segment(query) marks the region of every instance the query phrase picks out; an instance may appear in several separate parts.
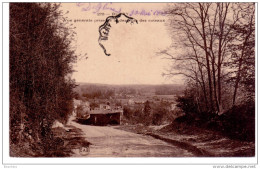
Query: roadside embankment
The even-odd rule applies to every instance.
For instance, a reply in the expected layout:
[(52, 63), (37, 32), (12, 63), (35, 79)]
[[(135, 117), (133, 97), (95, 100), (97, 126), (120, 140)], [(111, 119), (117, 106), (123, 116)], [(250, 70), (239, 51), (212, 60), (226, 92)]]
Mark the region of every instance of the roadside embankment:
[(189, 151), (199, 157), (250, 157), (254, 156), (255, 152), (255, 146), (254, 142), (250, 142), (235, 140), (233, 140), (218, 133), (213, 131), (200, 128), (192, 126), (180, 124), (175, 123), (160, 127), (156, 126), (146, 126), (138, 124), (139, 125), (125, 125), (114, 127), (119, 129), (133, 132), (144, 135), (148, 135), (154, 138), (162, 140), (168, 143)]

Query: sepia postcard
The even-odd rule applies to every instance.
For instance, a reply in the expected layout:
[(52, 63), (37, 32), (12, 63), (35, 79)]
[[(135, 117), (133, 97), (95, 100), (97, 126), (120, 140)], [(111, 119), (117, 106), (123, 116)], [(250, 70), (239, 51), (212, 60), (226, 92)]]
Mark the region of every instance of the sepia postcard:
[[(156, 163), (175, 164), (228, 164), (228, 158), (235, 165), (247, 164), (246, 168), (255, 168), (257, 153), (256, 115), (255, 70), (256, 18), (257, 8), (254, 2), (153, 2), (148, 3), (138, 2), (127, 3), (113, 2), (48, 3), (34, 2), (32, 3), (6, 3), (9, 27), (9, 58), (4, 58), (9, 61), (8, 96), (6, 109), (9, 113), (4, 115), (8, 120), (3, 123), (9, 128), (5, 151), (7, 161), (11, 164), (12, 160), (29, 164), (31, 159), (43, 160), (41, 163), (72, 163), (72, 159), (80, 159), (76, 163), (83, 164), (118, 163), (117, 158), (123, 158), (123, 163), (151, 164)], [(43, 159), (48, 156), (48, 161)], [(193, 157), (189, 162), (188, 157)], [(136, 157), (137, 161), (131, 160)]]

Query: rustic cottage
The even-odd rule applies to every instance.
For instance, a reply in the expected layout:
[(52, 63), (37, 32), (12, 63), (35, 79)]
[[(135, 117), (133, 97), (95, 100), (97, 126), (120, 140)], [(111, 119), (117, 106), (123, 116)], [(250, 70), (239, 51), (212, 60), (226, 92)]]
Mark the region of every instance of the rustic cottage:
[(93, 125), (103, 126), (106, 125), (119, 125), (121, 124), (121, 120), (123, 113), (123, 111), (121, 110), (105, 110), (99, 109), (101, 110), (93, 110), (89, 112), (89, 116), (88, 119), (84, 120), (84, 124)]

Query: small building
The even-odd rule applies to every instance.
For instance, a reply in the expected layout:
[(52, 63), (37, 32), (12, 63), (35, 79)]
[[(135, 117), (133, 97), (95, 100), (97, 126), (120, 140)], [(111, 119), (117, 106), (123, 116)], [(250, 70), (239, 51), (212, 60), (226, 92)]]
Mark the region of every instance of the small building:
[(134, 100), (135, 104), (143, 104), (148, 100), (146, 99), (136, 99)]
[(121, 123), (121, 119), (123, 112), (124, 111), (118, 110), (119, 111), (113, 110), (93, 110), (89, 112), (89, 118), (84, 120), (84, 124), (93, 125), (103, 126), (106, 125), (120, 125)]
[(106, 110), (111, 110), (111, 109), (110, 105), (106, 104), (100, 104), (100, 109), (103, 110), (101, 109)]

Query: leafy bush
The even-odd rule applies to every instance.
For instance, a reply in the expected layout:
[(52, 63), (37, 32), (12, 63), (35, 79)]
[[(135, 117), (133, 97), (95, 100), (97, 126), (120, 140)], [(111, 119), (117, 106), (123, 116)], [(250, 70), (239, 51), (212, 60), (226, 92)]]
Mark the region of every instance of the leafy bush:
[(125, 106), (123, 110), (124, 113), (123, 114), (126, 121), (131, 124), (135, 124), (139, 123), (145, 125), (160, 125), (166, 122), (170, 122), (174, 119), (174, 115), (172, 111), (169, 110), (169, 103), (160, 102), (155, 104), (148, 101), (143, 104), (139, 105), (136, 105), (132, 107)]
[(255, 139), (255, 107), (254, 102), (249, 102), (241, 105), (235, 106), (223, 114), (219, 117), (219, 125), (222, 129), (222, 132), (227, 135), (233, 138), (234, 138), (247, 141), (254, 141)]
[(248, 101), (235, 106), (225, 111), (222, 115), (218, 115), (210, 112), (200, 112), (198, 106), (195, 101), (193, 96), (189, 95), (185, 95), (177, 98), (177, 102), (178, 102), (177, 106), (185, 113), (184, 116), (178, 117), (180, 118), (175, 119), (175, 122), (187, 124), (192, 125), (199, 127), (213, 130), (221, 132), (226, 135), (234, 139), (249, 141), (254, 141), (255, 137), (255, 109), (254, 100), (248, 100)]

